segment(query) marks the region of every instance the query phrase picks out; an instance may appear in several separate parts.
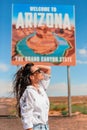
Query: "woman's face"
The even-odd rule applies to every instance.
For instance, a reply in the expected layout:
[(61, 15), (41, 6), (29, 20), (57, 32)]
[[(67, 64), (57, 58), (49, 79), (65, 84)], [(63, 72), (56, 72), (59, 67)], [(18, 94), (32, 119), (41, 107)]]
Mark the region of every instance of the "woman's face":
[(38, 80), (39, 81), (44, 79), (44, 77), (43, 73), (40, 68), (39, 68), (35, 65), (31, 67), (32, 76), (34, 77), (34, 80)]

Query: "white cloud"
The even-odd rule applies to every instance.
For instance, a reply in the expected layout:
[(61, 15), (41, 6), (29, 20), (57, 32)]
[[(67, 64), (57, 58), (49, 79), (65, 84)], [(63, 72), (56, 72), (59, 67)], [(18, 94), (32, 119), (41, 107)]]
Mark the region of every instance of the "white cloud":
[(58, 83), (60, 84), (56, 84), (50, 85), (47, 91), (48, 95), (51, 96), (67, 96), (67, 85), (64, 83)]
[(5, 72), (9, 70), (9, 68), (6, 64), (2, 63), (0, 63), (0, 71), (1, 71)]
[(12, 89), (12, 83), (7, 81), (2, 80), (4, 81), (0, 80), (0, 97), (6, 97), (13, 96), (11, 95), (13, 90)]
[(80, 64), (87, 64), (87, 61), (77, 60), (77, 63)]
[[(47, 91), (49, 97), (50, 96), (68, 96), (68, 85), (64, 83), (60, 83), (58, 84), (50, 85)], [(85, 84), (81, 84), (75, 85), (71, 84), (71, 96), (75, 96), (73, 95), (77, 96), (82, 95), (87, 95), (87, 83)]]
[(77, 55), (78, 53), (77, 57), (77, 61), (75, 61), (79, 64), (87, 64), (87, 49), (85, 48), (81, 49), (78, 49), (77, 52), (78, 52)]
[(78, 52), (80, 55), (80, 56), (87, 57), (87, 49), (79, 49)]
[[(68, 96), (68, 87), (67, 83), (61, 83), (57, 84), (49, 85), (48, 89), (47, 90), (48, 97), (49, 96)], [(6, 97), (13, 96), (12, 93), (13, 89), (12, 88), (12, 83), (10, 82), (0, 80), (0, 97)], [(71, 84), (71, 96), (72, 96), (87, 95), (87, 83), (83, 84), (81, 84), (75, 85), (77, 84), (73, 85), (75, 84)]]
[(71, 87), (71, 91), (72, 95), (87, 95), (87, 83), (85, 84), (74, 85)]

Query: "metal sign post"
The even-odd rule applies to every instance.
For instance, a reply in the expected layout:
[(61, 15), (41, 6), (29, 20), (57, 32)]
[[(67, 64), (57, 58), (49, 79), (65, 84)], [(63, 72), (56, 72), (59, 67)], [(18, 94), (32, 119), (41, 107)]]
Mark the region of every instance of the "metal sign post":
[(68, 111), (70, 117), (72, 115), (71, 108), (71, 92), (70, 79), (70, 66), (67, 66), (67, 77), (68, 89)]

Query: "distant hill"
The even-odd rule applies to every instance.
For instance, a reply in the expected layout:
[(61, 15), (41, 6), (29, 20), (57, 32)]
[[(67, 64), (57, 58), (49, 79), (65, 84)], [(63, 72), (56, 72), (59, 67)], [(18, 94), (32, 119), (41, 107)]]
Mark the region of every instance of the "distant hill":
[[(87, 103), (87, 96), (72, 96), (71, 98), (71, 102), (74, 103)], [(64, 97), (60, 96), (62, 97), (49, 97), (50, 101), (50, 102), (57, 103), (68, 103), (68, 97)]]
[[(49, 97), (50, 102), (57, 103), (67, 103), (68, 101), (68, 97), (62, 96), (60, 97)], [(71, 102), (74, 103), (87, 103), (87, 96), (72, 96), (71, 98)], [(16, 102), (15, 98), (0, 98), (0, 103), (7, 104), (11, 104), (11, 105), (16, 103)]]

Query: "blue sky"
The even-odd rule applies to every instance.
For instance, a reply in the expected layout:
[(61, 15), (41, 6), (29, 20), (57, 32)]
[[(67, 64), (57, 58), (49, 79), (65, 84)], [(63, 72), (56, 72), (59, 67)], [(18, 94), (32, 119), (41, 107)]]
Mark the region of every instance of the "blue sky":
[[(35, 11), (32, 11), (30, 10), (29, 5), (32, 6), (42, 7), (45, 6), (46, 7), (46, 6), (50, 6), (53, 7), (53, 4), (50, 4), (51, 5), (47, 4), (47, 5), (44, 4), (42, 5), (42, 4), (39, 4), (40, 5), (36, 4), (34, 5), (34, 4), (28, 4), (26, 5), (26, 4), (21, 4), (21, 5), (20, 4), (15, 4), (15, 5), (13, 4), (13, 11), (14, 13), (13, 14), (14, 14), (14, 17), (16, 17), (17, 18), (18, 17), (18, 13), (21, 12), (25, 13), (25, 12), (29, 12), (29, 11), (33, 13), (33, 12), (35, 12)], [(56, 6), (56, 11), (55, 12), (62, 13), (62, 14), (69, 13), (69, 16), (73, 17), (72, 15), (73, 15), (73, 12), (72, 11), (74, 10), (72, 9), (74, 7), (69, 5), (69, 6), (68, 5), (66, 6), (66, 5), (60, 5), (59, 7), (58, 5), (54, 4), (54, 8)], [(50, 12), (53, 12), (52, 9), (50, 8)], [(48, 12), (48, 11), (45, 11), (45, 12)], [(61, 8), (62, 8), (62, 11)], [(37, 12), (37, 11), (36, 11)]]
[[(70, 69), (70, 73), (71, 91), (71, 95), (87, 95), (87, 20), (86, 16), (87, 12), (87, 1), (85, 0), (49, 0), (51, 1), (46, 0), (42, 1), (43, 0), (32, 0), (32, 4), (35, 3), (39, 4), (39, 2), (43, 4), (50, 4), (55, 3), (53, 4), (68, 5), (75, 5), (75, 16), (76, 34), (76, 66), (71, 66)], [(12, 90), (11, 86), (12, 78), (17, 69), (17, 67), (11, 65), (11, 25), (12, 19), (11, 21), (12, 11), (11, 13), (12, 8), (12, 6), (11, 8), (12, 3), (31, 3), (30, 0), (6, 0), (8, 1), (3, 0), (0, 5), (0, 97), (3, 96), (9, 96), (8, 92)], [(48, 91), (48, 95), (51, 96), (67, 96), (67, 67), (65, 66), (53, 66), (52, 69), (52, 76), (50, 85)]]

